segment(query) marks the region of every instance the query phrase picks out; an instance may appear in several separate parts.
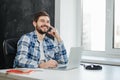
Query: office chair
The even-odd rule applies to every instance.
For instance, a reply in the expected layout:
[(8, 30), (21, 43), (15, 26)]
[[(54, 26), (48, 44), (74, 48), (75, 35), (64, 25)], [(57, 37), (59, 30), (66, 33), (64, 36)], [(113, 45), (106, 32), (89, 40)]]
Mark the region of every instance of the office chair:
[(13, 68), (13, 64), (15, 56), (16, 56), (17, 48), (17, 43), (19, 39), (17, 38), (13, 38), (11, 39), (7, 39), (3, 41), (3, 51), (5, 62), (5, 67), (6, 69), (11, 68)]

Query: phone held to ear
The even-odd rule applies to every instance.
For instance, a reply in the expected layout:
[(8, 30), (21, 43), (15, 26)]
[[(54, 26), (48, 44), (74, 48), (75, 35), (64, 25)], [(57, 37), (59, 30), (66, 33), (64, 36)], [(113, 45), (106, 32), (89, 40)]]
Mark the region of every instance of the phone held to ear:
[[(51, 32), (52, 28), (50, 27), (47, 32), (47, 33), (50, 32)], [(55, 35), (55, 32), (53, 32), (53, 35)]]
[(51, 27), (50, 27), (47, 32), (49, 32), (53, 29)]

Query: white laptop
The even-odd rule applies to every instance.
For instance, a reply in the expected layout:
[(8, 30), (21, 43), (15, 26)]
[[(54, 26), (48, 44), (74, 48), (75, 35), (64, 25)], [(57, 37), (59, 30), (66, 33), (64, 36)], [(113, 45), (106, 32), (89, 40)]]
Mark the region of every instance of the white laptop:
[(63, 70), (68, 70), (72, 69), (77, 68), (80, 66), (81, 56), (82, 48), (80, 47), (73, 47), (70, 49), (70, 53), (68, 58), (68, 62), (65, 66), (65, 64), (63, 65), (61, 64), (57, 66), (58, 67), (54, 69)]

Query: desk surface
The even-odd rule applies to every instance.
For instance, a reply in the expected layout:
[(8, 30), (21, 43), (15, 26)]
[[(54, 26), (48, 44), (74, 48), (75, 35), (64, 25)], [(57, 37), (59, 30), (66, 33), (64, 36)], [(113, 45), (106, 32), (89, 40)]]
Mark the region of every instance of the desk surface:
[(40, 69), (41, 70), (37, 71), (39, 69), (36, 69), (36, 71), (29, 74), (6, 74), (6, 70), (0, 70), (0, 80), (11, 80), (9, 79), (14, 80), (12, 79), (17, 80), (120, 80), (120, 66), (116, 66), (102, 65), (103, 69), (101, 70), (87, 70), (82, 66), (78, 67), (80, 68), (64, 71), (56, 70)]

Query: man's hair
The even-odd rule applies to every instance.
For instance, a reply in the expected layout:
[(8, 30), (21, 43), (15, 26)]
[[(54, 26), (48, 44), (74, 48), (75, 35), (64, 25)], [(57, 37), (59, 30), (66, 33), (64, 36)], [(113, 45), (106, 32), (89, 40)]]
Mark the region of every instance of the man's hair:
[(48, 16), (50, 18), (49, 14), (45, 11), (42, 11), (35, 13), (33, 19), (33, 21), (37, 22), (39, 18), (39, 17), (44, 16)]

